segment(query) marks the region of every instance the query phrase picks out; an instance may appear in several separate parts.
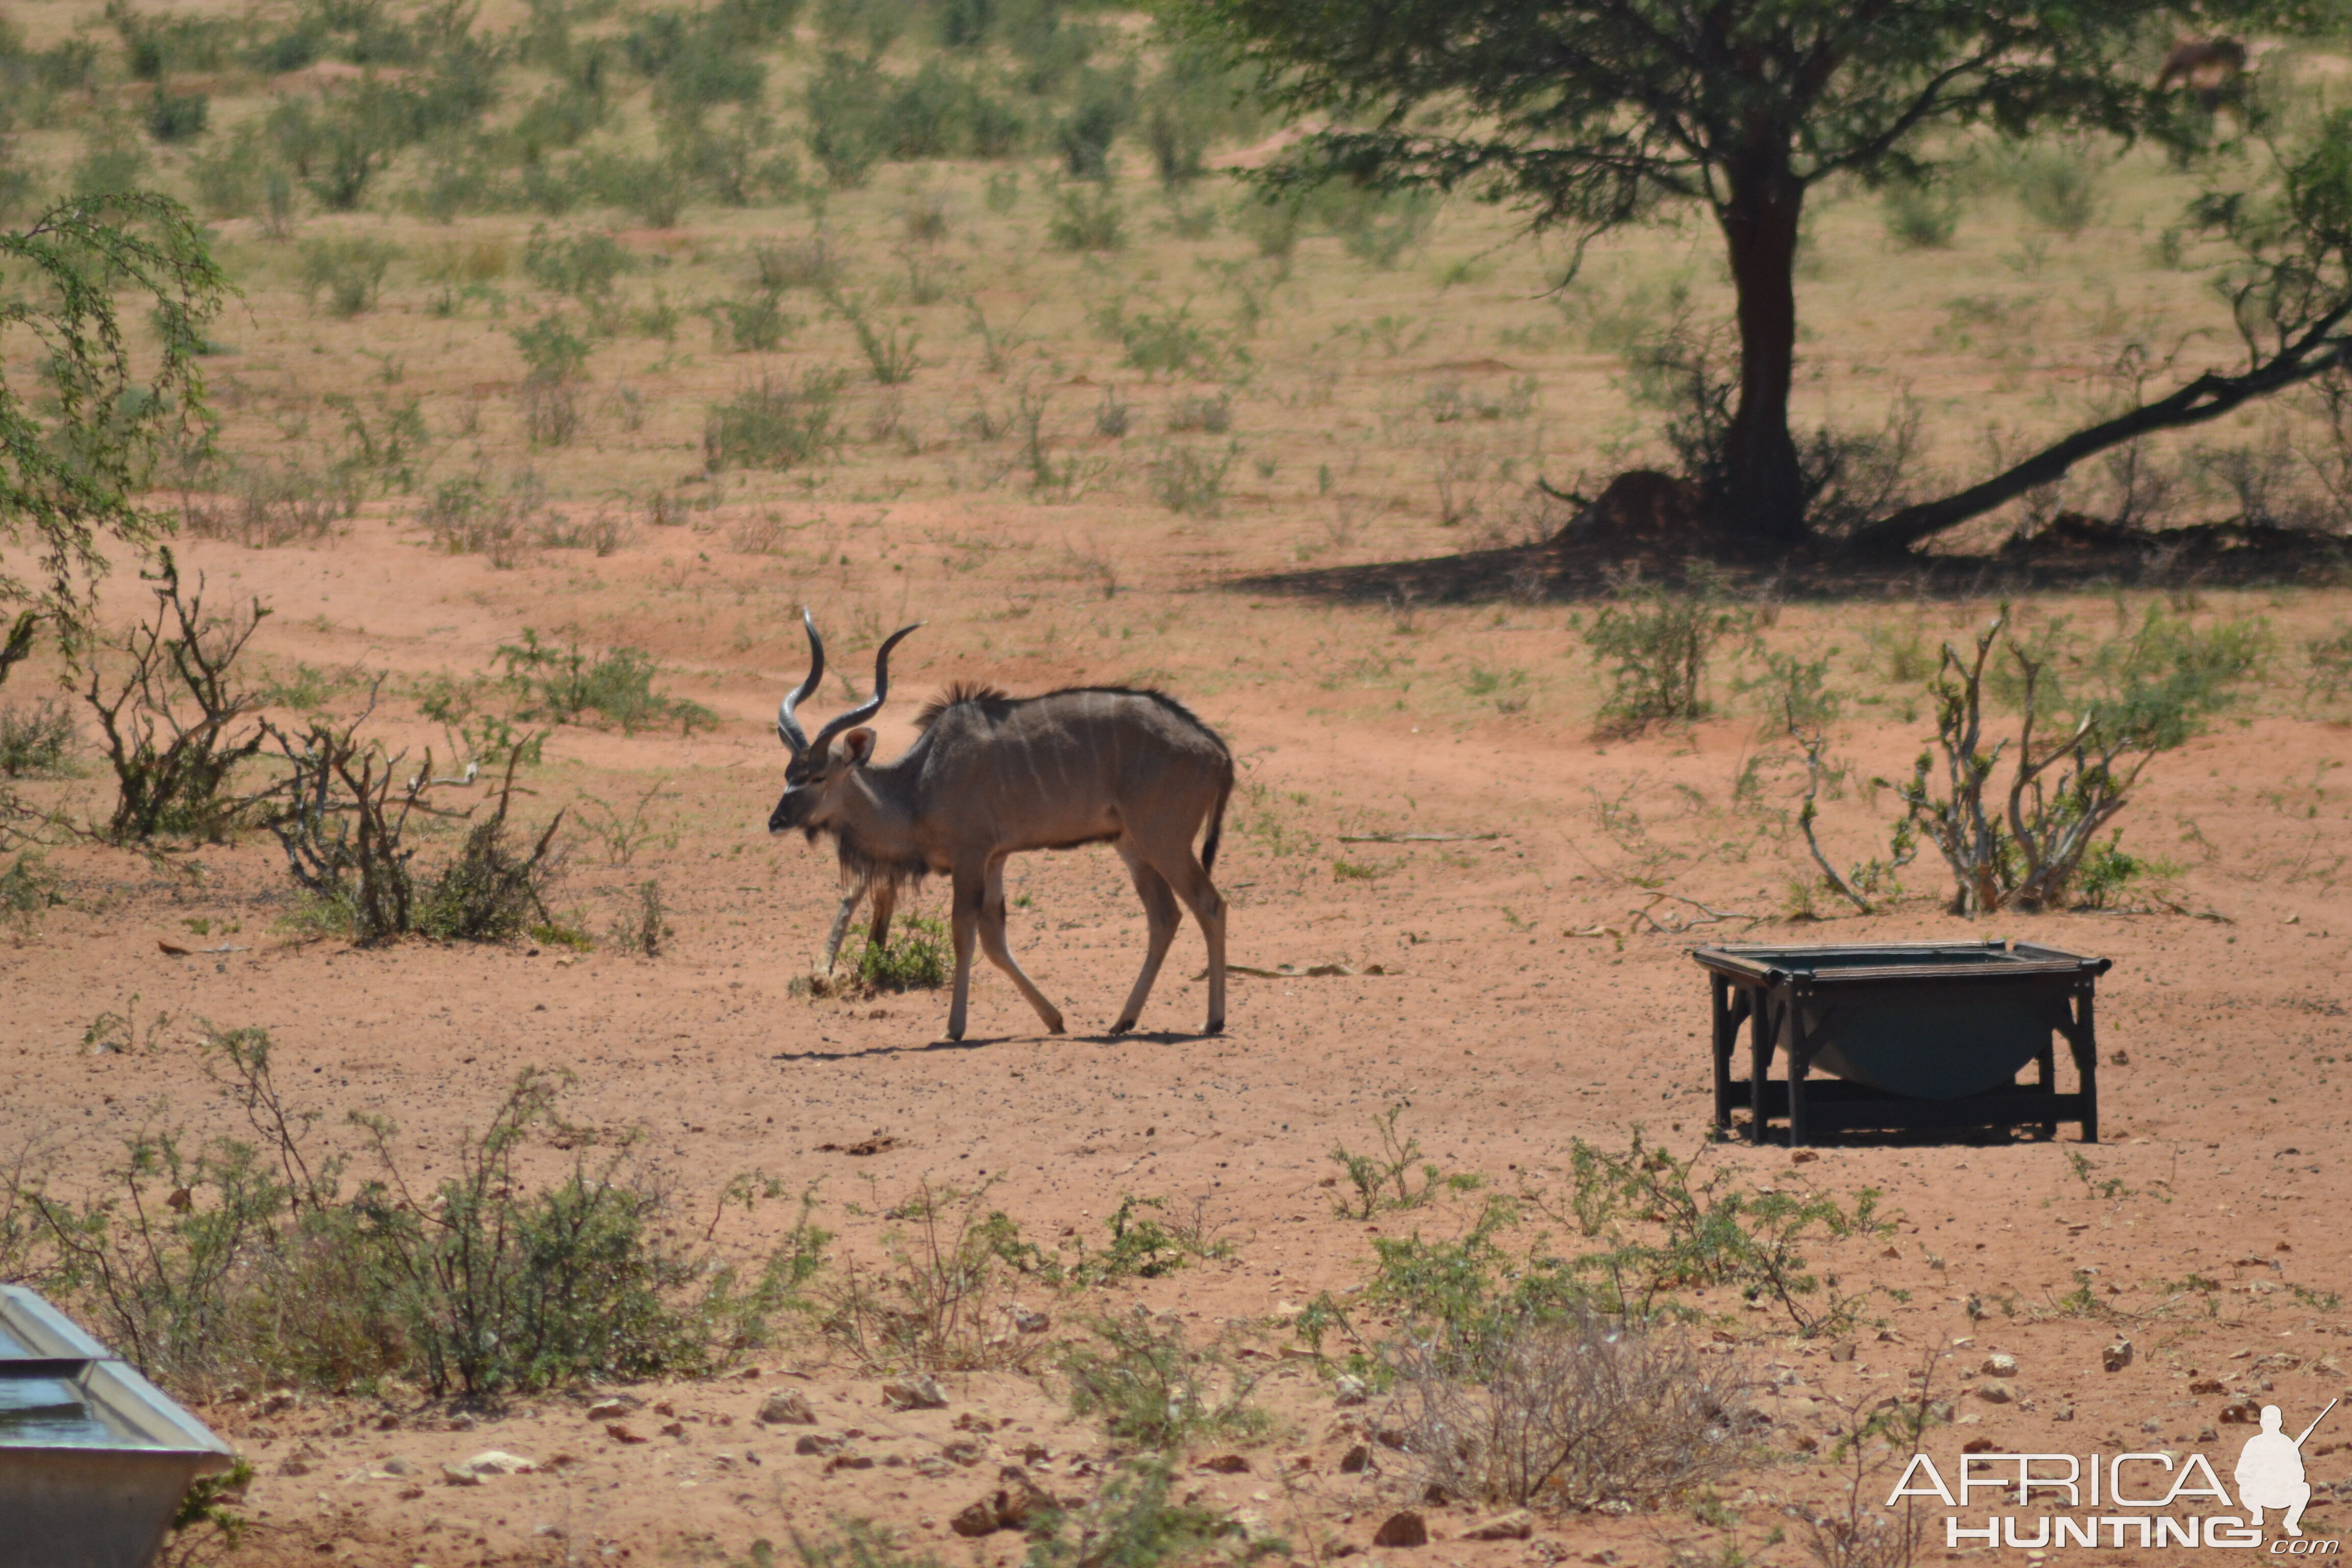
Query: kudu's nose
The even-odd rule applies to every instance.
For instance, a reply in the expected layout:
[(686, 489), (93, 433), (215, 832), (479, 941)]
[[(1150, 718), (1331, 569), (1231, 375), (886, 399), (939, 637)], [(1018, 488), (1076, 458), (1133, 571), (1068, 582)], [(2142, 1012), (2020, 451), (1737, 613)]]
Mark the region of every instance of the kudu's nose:
[(796, 792), (788, 791), (781, 797), (769, 820), (768, 830), (772, 835), (780, 835), (791, 832), (796, 827), (801, 815), (795, 797)]

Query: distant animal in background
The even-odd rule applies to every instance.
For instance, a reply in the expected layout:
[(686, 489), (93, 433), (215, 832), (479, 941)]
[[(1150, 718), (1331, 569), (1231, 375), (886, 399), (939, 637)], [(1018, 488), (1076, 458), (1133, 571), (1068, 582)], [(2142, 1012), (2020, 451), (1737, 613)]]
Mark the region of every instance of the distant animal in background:
[(872, 696), (806, 736), (795, 710), (818, 689), (824, 668), (824, 645), (804, 611), (812, 662), (807, 677), (780, 705), (777, 732), (792, 757), (769, 831), (834, 838), (846, 889), (827, 942), (828, 966), (863, 894), (874, 901), (873, 942), (884, 942), (898, 890), (933, 873), (951, 878), (955, 976), (947, 1037), (964, 1035), (974, 940), (1056, 1035), (1064, 1018), (1014, 963), (1007, 941), (1003, 863), (1012, 853), (1110, 843), (1125, 862), (1147, 912), (1145, 963), (1111, 1033), (1134, 1028), (1187, 908), (1202, 928), (1209, 954), (1206, 1033), (1221, 1031), (1225, 1015), (1225, 905), (1211, 879), (1235, 769), (1229, 748), (1209, 727), (1164, 693), (1116, 688), (1076, 688), (1018, 700), (989, 688), (954, 687), (917, 715), (918, 740), (895, 762), (877, 761), (875, 731), (864, 727), (887, 700), (890, 650), (915, 627), (902, 628), (879, 646)]
[(2201, 106), (2210, 113), (2220, 108), (2228, 86), (2244, 71), (2248, 56), (2244, 45), (2232, 37), (2182, 40), (2172, 48), (2164, 60), (2157, 84), (2158, 92), (2183, 84), (2196, 93)]

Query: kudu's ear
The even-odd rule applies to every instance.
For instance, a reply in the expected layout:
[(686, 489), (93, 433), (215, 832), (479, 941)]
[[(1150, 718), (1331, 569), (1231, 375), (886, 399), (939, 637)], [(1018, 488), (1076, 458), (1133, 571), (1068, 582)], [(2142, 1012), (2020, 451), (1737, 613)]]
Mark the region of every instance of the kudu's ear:
[(861, 727), (850, 731), (840, 738), (840, 742), (850, 766), (863, 766), (871, 760), (877, 741), (877, 733), (873, 729)]

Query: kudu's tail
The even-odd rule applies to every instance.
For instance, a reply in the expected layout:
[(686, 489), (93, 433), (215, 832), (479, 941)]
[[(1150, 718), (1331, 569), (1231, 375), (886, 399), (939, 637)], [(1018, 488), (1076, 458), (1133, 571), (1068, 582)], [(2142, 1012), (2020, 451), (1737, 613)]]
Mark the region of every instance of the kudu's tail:
[(1219, 793), (1212, 813), (1201, 856), (1202, 869), (1213, 873), (1221, 841), (1223, 820), (1234, 784), (1230, 767), (1220, 784)]

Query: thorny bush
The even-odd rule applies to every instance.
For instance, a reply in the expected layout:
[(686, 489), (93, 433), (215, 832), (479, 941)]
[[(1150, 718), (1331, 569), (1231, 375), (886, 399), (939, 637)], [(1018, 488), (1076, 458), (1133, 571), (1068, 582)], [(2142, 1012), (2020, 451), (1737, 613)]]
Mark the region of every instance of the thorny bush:
[[(1728, 1287), (1751, 1305), (1782, 1313), (1800, 1335), (1817, 1337), (1851, 1329), (1866, 1295), (1841, 1292), (1837, 1275), (1816, 1276), (1802, 1251), (1816, 1243), (1883, 1234), (1888, 1227), (1873, 1188), (1859, 1191), (1849, 1207), (1829, 1194), (1739, 1188), (1729, 1172), (1697, 1173), (1702, 1155), (1679, 1159), (1637, 1132), (1622, 1154), (1572, 1142), (1567, 1188), (1557, 1193), (1538, 1187), (1488, 1196), (1468, 1227), (1452, 1239), (1374, 1237), (1375, 1272), (1361, 1294), (1345, 1302), (1326, 1292), (1300, 1313), (1297, 1331), (1318, 1354), (1336, 1337), (1370, 1371), (1378, 1347), (1360, 1324), (1383, 1313), (1398, 1319), (1401, 1342), (1413, 1343), (1433, 1369), (1475, 1384), (1490, 1375), (1523, 1324), (1597, 1315), (1631, 1329), (1696, 1316), (1685, 1291)], [(1563, 1236), (1584, 1245), (1564, 1252), (1557, 1243)]]
[[(528, 743), (509, 748), (488, 816), (474, 821), (480, 804), (461, 809), (437, 804), (435, 791), (471, 785), (475, 776), (436, 778), (429, 749), (413, 772), (404, 767), (406, 758), (358, 733), (366, 712), (346, 724), (316, 715), (299, 736), (269, 729), (289, 770), (270, 795), (266, 823), (279, 840), (294, 879), (358, 944), (372, 945), (416, 932), (448, 940), (498, 942), (551, 921), (543, 895), (562, 866), (557, 837), (565, 814), (560, 809), (536, 836), (517, 842), (509, 825), (518, 770), (534, 749)], [(430, 877), (420, 876), (412, 865), (419, 847), (408, 841), (411, 826), (438, 819), (467, 823), (458, 851)]]
[(1730, 1358), (1704, 1356), (1684, 1333), (1667, 1326), (1631, 1324), (1580, 1307), (1559, 1316), (1518, 1318), (1496, 1342), (1480, 1384), (1465, 1384), (1450, 1367), (1442, 1347), (1404, 1339), (1392, 1345), (1387, 1360), (1399, 1383), (1405, 1452), (1423, 1479), (1449, 1496), (1506, 1505), (1581, 1509), (1607, 1500), (1648, 1505), (1728, 1473), (1748, 1458), (1757, 1416), (1747, 1407), (1748, 1373)]
[[(1936, 749), (1920, 752), (1911, 779), (1898, 785), (1909, 822), (1943, 854), (1956, 881), (1949, 911), (1960, 915), (2053, 908), (2077, 888), (2102, 829), (2126, 805), (2140, 777), (2156, 756), (2182, 745), (2235, 700), (2269, 645), (2267, 629), (2258, 619), (2231, 622), (2205, 632), (2159, 607), (2151, 607), (2132, 634), (2083, 649), (2059, 620), (2031, 639), (2019, 635), (2005, 605), (1966, 655), (1947, 644), (1932, 689), (1938, 717)], [(2008, 699), (2019, 716), (2016, 734), (1990, 739), (1987, 696)], [(1995, 777), (2005, 758), (2011, 767), (2004, 801)], [(1940, 773), (1941, 795), (1930, 790)]]
[(199, 1395), (232, 1382), (289, 1383), (341, 1393), (404, 1380), (439, 1394), (483, 1395), (580, 1381), (705, 1374), (766, 1338), (818, 1267), (827, 1237), (809, 1223), (810, 1199), (781, 1246), (749, 1271), (704, 1247), (676, 1243), (676, 1203), (623, 1139), (600, 1161), (580, 1152), (551, 1185), (529, 1183), (520, 1161), (537, 1142), (583, 1152), (597, 1140), (554, 1113), (566, 1078), (527, 1068), (479, 1131), (462, 1137), (452, 1173), (428, 1193), (412, 1188), (393, 1151), (398, 1129), (385, 1118), (352, 1115), (378, 1171), (353, 1187), (346, 1153), (319, 1154), (310, 1139), (322, 1112), (290, 1104), (274, 1080), (271, 1041), (261, 1029), (207, 1030), (200, 1045), (206, 1073), (242, 1114), (252, 1135), (192, 1146), (177, 1129), (142, 1131), (100, 1189), (75, 1202), (21, 1171), (10, 1184), (39, 1234), (17, 1237), (18, 1273), (33, 1268), (62, 1303), (95, 1323), (148, 1374)]
[(118, 843), (171, 833), (221, 839), (247, 805), (229, 793), (236, 771), (261, 750), (267, 735), (261, 723), (240, 727), (264, 705), (260, 694), (239, 684), (236, 664), (269, 609), (256, 599), (244, 613), (225, 618), (205, 614), (201, 577), (194, 595), (184, 595), (173, 554), (159, 549), (157, 571), (144, 574), (157, 601), (153, 616), (131, 627), (111, 647), (127, 664), (115, 680), (94, 660), (84, 696), (97, 717), (118, 784), (118, 797), (105, 836)]

